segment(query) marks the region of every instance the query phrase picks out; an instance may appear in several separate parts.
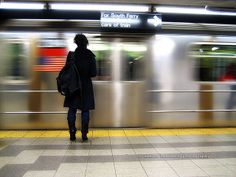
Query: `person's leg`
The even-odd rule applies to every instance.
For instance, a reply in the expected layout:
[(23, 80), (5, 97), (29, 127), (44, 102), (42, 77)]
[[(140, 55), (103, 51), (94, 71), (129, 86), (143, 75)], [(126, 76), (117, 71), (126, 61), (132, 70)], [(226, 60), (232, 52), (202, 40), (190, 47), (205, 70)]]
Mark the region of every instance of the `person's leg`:
[(89, 127), (89, 119), (90, 119), (89, 115), (89, 111), (81, 111), (81, 128), (82, 138), (84, 141), (88, 139), (87, 136), (88, 131)]
[(76, 132), (76, 125), (75, 127), (76, 115), (77, 109), (73, 108), (69, 108), (68, 112), (67, 121), (68, 119), (68, 124), (70, 135), (70, 140), (73, 141), (77, 138), (75, 136)]

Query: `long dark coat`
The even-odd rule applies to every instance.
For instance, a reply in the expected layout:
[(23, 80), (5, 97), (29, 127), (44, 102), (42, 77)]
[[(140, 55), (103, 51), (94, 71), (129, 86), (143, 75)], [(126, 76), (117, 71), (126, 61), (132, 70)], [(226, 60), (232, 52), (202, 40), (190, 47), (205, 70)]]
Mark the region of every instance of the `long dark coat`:
[[(81, 81), (82, 87), (82, 94), (80, 91), (76, 92), (72, 95), (68, 96), (65, 97), (64, 103), (64, 107), (70, 107), (86, 111), (88, 110), (95, 109), (94, 95), (92, 82), (91, 77), (95, 77), (97, 72), (96, 71), (96, 65), (95, 56), (90, 50), (77, 48), (74, 53), (74, 55), (75, 63), (78, 69)], [(68, 53), (67, 57), (67, 61), (71, 59), (71, 58)]]

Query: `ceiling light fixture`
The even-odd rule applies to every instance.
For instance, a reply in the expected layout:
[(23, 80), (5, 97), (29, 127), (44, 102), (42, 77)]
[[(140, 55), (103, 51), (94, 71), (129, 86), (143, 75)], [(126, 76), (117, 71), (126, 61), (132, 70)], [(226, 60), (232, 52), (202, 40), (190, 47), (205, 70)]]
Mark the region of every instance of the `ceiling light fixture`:
[(24, 9), (33, 10), (44, 9), (44, 5), (46, 4), (42, 3), (30, 3), (16, 2), (18, 3), (12, 2), (1, 2), (0, 5), (0, 9)]
[(182, 14), (188, 14), (205, 15), (219, 15), (232, 16), (236, 16), (236, 13), (232, 12), (222, 11), (216, 11), (208, 10), (207, 6), (204, 8), (196, 8), (180, 7), (173, 7), (161, 6), (157, 6), (156, 8), (155, 6), (155, 11), (161, 13), (165, 13)]
[(65, 10), (90, 11), (115, 11), (132, 12), (148, 12), (149, 10), (149, 6), (145, 5), (124, 5), (100, 4), (90, 4), (66, 3), (51, 3), (50, 6), (52, 10)]

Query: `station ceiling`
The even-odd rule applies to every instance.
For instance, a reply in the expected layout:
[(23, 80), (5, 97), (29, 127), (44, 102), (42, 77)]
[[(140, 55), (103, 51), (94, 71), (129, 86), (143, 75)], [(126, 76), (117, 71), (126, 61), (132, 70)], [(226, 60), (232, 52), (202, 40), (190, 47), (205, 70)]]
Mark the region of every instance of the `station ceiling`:
[[(1, 18), (1, 10), (0, 13), (0, 28), (1, 28), (7, 31), (45, 31), (77, 31), (79, 30), (88, 32), (101, 31), (100, 20), (100, 12), (98, 11), (77, 11), (55, 11), (48, 13), (48, 11), (36, 12), (32, 11), (32, 12), (21, 10), (4, 10)], [(162, 16), (162, 31), (172, 33), (190, 33), (223, 34), (236, 34), (236, 27), (235, 16), (207, 16), (199, 14), (194, 14), (194, 15), (163, 13)], [(204, 7), (207, 6), (213, 10), (227, 12), (236, 12), (236, 0), (0, 0), (0, 2), (39, 2), (82, 3), (91, 3), (122, 4), (142, 4), (159, 6), (157, 5), (170, 6)], [(144, 33), (148, 33), (146, 30), (142, 31), (135, 30), (130, 32)], [(61, 21), (57, 21), (58, 19), (62, 19)], [(122, 28), (121, 32), (125, 32)], [(130, 33), (128, 29), (126, 33)], [(43, 19), (46, 18), (46, 21)]]
[(68, 3), (68, 2), (87, 3), (120, 3), (139, 4), (148, 4), (163, 5), (167, 5), (186, 6), (206, 6), (227, 8), (232, 9), (236, 9), (236, 0), (67, 0), (69, 1), (65, 0), (1, 0), (1, 2), (64, 2)]

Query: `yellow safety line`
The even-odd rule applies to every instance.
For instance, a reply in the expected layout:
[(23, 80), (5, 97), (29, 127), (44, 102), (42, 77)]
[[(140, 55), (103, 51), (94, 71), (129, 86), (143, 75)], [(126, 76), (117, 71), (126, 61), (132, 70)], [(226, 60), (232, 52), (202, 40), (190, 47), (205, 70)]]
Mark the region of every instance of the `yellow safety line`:
[[(90, 137), (118, 137), (129, 136), (127, 137), (134, 136), (162, 136), (195, 135), (207, 135), (228, 134), (236, 134), (236, 128), (190, 128), (186, 129), (91, 129), (88, 135)], [(37, 130), (33, 131), (0, 131), (0, 138), (40, 138), (61, 137), (68, 137), (69, 135), (68, 131), (66, 130), (46, 130), (38, 131), (40, 130)], [(80, 131), (77, 131), (77, 136), (81, 135)]]

